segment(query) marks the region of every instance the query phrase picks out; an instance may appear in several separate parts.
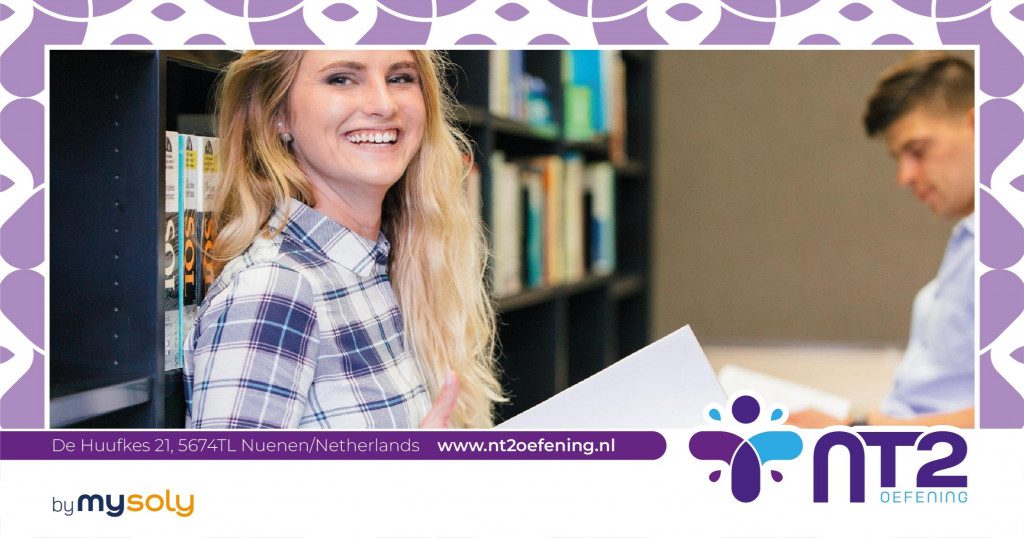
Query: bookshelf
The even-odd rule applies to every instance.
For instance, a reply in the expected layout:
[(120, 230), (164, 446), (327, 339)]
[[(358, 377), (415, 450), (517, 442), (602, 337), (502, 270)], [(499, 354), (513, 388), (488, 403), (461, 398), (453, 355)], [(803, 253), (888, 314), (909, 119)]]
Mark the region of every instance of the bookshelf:
[[(51, 427), (132, 428), (183, 428), (184, 397), (180, 370), (164, 371), (163, 256), (164, 131), (180, 131), (210, 136), (211, 92), (224, 65), (237, 55), (230, 51), (52, 51), (50, 58), (51, 233), (50, 238), (50, 389)], [(615, 271), (531, 288), (498, 297), (500, 365), (511, 402), (498, 408), (498, 421), (511, 417), (649, 343), (651, 100), (654, 54), (642, 51), (622, 51), (626, 79), (626, 158), (615, 164)], [(561, 129), (539, 128), (490, 110), (489, 51), (460, 50), (449, 53), (457, 68), (450, 78), (461, 106), (457, 119), (475, 146), (485, 222), (493, 209), (490, 163), (497, 151), (515, 160), (577, 152), (585, 162), (609, 161), (609, 146), (604, 135), (583, 141), (566, 138)], [(563, 118), (563, 54), (558, 50), (524, 52), (523, 69), (547, 84), (552, 119)]]

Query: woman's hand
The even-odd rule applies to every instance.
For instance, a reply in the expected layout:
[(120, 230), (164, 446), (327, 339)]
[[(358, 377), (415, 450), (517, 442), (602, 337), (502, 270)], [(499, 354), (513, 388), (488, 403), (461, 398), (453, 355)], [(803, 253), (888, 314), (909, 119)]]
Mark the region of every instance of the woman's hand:
[(460, 389), (458, 378), (453, 370), (449, 370), (444, 385), (441, 389), (431, 409), (419, 424), (419, 428), (430, 429), (434, 429), (451, 428), (450, 420), (458, 398)]

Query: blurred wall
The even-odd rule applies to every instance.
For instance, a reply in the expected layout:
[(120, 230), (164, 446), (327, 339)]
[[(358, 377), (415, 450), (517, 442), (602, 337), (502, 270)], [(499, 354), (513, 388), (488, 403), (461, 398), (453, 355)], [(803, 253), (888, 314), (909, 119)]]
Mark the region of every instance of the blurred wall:
[(902, 52), (787, 51), (783, 52), (673, 51), (656, 54), (653, 273), (653, 337), (659, 337), (684, 324), (691, 324), (700, 341), (761, 343), (802, 341), (905, 345), (914, 293), (936, 274), (953, 221), (940, 220), (895, 182), (895, 166), (882, 141), (865, 138), (861, 122), (865, 101), (882, 69), (905, 56)]

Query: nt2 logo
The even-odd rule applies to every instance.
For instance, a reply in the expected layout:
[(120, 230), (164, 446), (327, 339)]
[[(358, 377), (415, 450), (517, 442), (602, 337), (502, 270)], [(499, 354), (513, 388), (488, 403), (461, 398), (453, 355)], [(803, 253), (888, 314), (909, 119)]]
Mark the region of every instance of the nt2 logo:
[[(700, 460), (715, 460), (725, 462), (731, 468), (731, 490), (734, 498), (742, 502), (750, 502), (757, 498), (761, 489), (762, 466), (771, 461), (793, 460), (802, 453), (803, 443), (799, 435), (791, 431), (762, 431), (748, 438), (726, 431), (704, 431), (694, 434), (688, 446), (692, 455)], [(731, 413), (737, 423), (748, 425), (759, 419), (761, 408), (757, 399), (748, 395), (742, 395), (732, 400)], [(713, 404), (707, 412), (710, 419), (717, 422), (722, 421), (721, 411)], [(770, 423), (781, 423), (784, 413), (780, 407), (772, 411)], [(772, 469), (771, 476), (778, 483), (784, 478), (781, 472)], [(718, 481), (722, 471), (716, 470), (708, 476), (712, 482)]]

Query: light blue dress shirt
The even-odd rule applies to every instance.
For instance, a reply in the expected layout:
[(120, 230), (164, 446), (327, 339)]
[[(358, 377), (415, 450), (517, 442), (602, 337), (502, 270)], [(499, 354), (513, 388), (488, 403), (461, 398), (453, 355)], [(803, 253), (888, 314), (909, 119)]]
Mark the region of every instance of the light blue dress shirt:
[(975, 402), (974, 279), (975, 226), (972, 214), (957, 222), (949, 241), (937, 276), (920, 290), (914, 301), (909, 342), (903, 359), (895, 371), (893, 388), (881, 406), (882, 413), (901, 418), (908, 418), (918, 415), (956, 411), (973, 406)]

